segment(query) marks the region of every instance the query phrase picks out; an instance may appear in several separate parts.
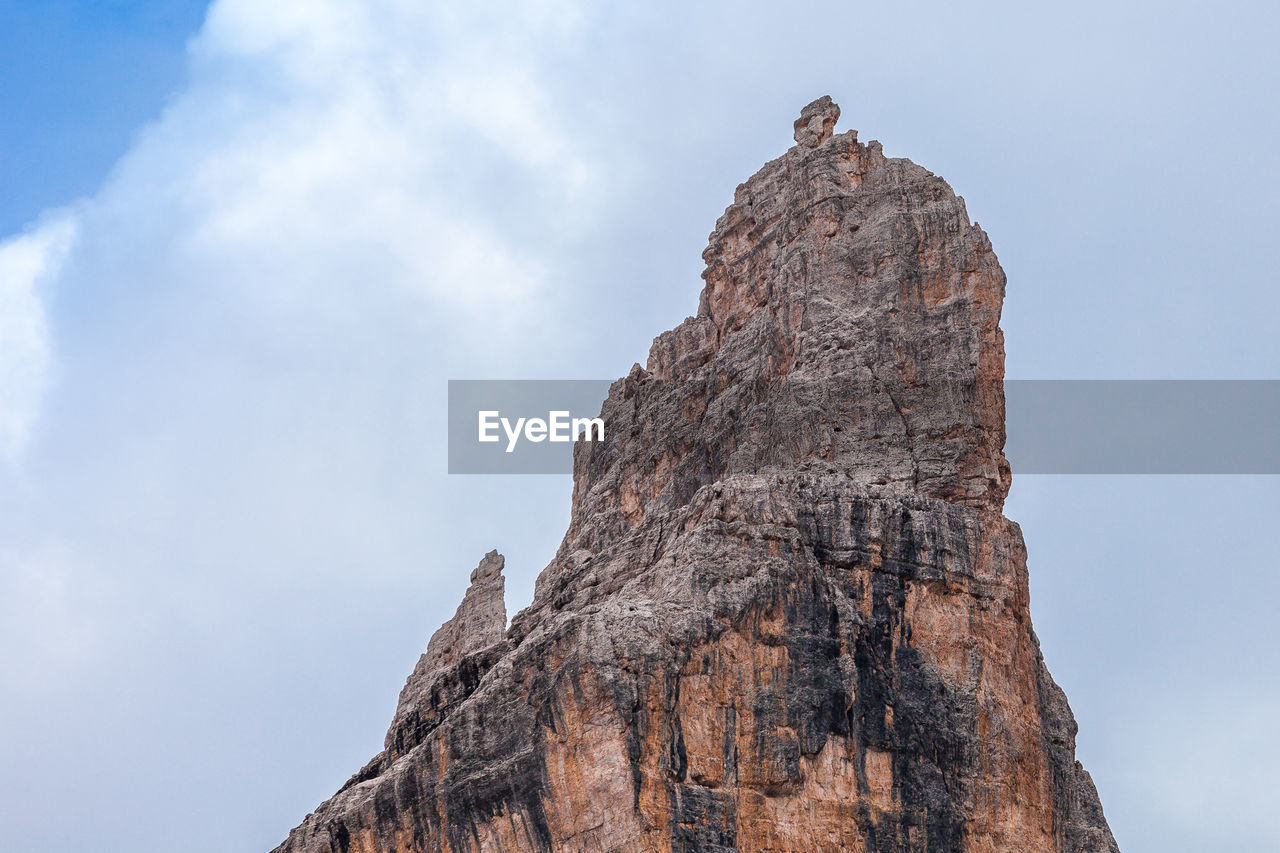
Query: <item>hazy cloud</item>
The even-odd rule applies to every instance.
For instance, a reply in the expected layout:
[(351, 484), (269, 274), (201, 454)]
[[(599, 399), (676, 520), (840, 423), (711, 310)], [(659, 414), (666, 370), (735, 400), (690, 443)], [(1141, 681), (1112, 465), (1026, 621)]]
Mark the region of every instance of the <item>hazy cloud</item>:
[(0, 243), (0, 457), (13, 461), (25, 447), (48, 379), (50, 344), (44, 304), (50, 281), (55, 278), (72, 244), (75, 233), (75, 222), (69, 216), (49, 219), (22, 235)]

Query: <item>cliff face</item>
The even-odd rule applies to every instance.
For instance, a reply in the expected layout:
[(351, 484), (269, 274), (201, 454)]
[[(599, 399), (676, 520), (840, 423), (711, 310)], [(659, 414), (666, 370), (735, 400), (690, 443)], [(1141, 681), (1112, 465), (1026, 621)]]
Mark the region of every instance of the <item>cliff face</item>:
[(1005, 280), (988, 240), (943, 180), (848, 133), (831, 135), (840, 110), (826, 97), (808, 106), (796, 124), (796, 145), (741, 186), (711, 236), (698, 314), (655, 340), (647, 363), (613, 385), (605, 405), (606, 442), (576, 446), (572, 517), (561, 549), (539, 578), (533, 603), (503, 633), (500, 556), (486, 555), (458, 612), (436, 635), (404, 690), (384, 750), (294, 831), (278, 851), (908, 851), (1116, 851), (1091, 780), (1074, 758), (1075, 725), (1065, 698), (1046, 671), (1029, 618), (1025, 551), (1018, 527), (1001, 514), (1010, 476), (1003, 454), (1003, 341), (998, 325)]

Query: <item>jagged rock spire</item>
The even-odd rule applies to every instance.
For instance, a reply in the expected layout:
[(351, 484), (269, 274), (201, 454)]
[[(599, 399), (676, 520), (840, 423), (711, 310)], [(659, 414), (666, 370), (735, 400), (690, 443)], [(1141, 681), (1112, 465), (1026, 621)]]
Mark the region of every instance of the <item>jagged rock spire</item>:
[(470, 584), (453, 617), (444, 623), (431, 637), (427, 647), (401, 692), (393, 722), (386, 736), (387, 749), (405, 751), (419, 741), (427, 724), (437, 721), (439, 714), (423, 714), (423, 709), (433, 707), (439, 712), (449, 694), (459, 694), (468, 688), (458, 684), (457, 671), (459, 663), (495, 653), (503, 646), (507, 622), (504, 595), (504, 557), (493, 549), (485, 555), (470, 576)]
[(500, 641), (506, 628), (503, 569), (506, 561), (495, 549), (485, 555), (470, 576), (470, 584), (452, 619), (446, 622), (430, 639), (425, 655), (428, 667), (435, 668), (451, 665), (464, 656)]

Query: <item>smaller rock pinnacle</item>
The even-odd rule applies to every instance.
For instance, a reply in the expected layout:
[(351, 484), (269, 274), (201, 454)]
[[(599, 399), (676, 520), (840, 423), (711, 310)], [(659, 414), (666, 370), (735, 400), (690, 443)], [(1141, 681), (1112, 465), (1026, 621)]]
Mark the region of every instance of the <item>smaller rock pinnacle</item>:
[(840, 108), (829, 95), (824, 95), (804, 107), (799, 118), (794, 122), (794, 139), (801, 147), (816, 148), (831, 136), (840, 115)]

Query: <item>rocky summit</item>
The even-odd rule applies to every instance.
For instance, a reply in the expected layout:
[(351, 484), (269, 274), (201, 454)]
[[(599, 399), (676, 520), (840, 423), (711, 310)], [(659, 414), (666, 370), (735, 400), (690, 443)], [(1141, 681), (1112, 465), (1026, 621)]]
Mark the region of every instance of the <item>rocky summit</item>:
[(563, 545), (539, 578), (533, 602), (506, 625), (500, 555), (485, 556), (456, 615), (435, 634), (402, 694), (383, 750), (289, 835), (279, 853), (422, 851), (806, 851), (1077, 853), (1117, 850), (1090, 777), (1073, 756), (1076, 726), (1065, 697), (1045, 667), (1030, 620), (1026, 554), (1019, 527), (1001, 514), (1011, 475), (1004, 457), (1003, 342), (999, 321), (1006, 280), (988, 239), (943, 179), (848, 132), (834, 134), (840, 109), (826, 96), (805, 107), (795, 125), (796, 145), (741, 184), (710, 238), (697, 314), (655, 340), (646, 362), (612, 385), (603, 409), (608, 440), (575, 446), (572, 513)]

